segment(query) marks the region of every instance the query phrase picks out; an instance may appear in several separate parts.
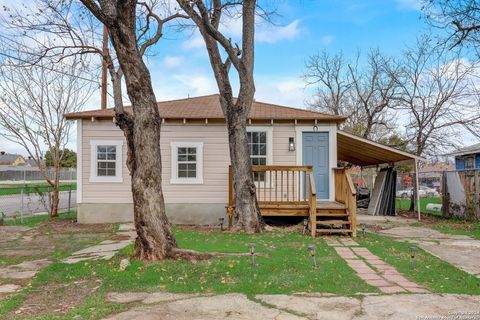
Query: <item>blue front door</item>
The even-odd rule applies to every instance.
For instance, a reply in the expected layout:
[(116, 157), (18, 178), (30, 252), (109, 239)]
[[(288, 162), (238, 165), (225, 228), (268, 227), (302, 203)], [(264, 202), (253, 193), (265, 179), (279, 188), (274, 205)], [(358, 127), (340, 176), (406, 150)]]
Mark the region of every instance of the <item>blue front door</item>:
[(304, 132), (302, 140), (303, 164), (313, 166), (317, 195), (317, 199), (329, 199), (329, 136), (328, 132)]

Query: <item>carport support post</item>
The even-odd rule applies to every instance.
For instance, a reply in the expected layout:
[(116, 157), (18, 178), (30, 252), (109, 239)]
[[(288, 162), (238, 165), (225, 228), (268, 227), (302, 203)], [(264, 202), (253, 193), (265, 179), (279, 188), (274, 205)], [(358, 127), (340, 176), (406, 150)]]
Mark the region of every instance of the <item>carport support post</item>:
[(419, 188), (419, 184), (418, 167), (419, 163), (417, 159), (415, 159), (415, 188), (417, 205), (418, 221), (422, 220), (421, 219), (420, 201)]

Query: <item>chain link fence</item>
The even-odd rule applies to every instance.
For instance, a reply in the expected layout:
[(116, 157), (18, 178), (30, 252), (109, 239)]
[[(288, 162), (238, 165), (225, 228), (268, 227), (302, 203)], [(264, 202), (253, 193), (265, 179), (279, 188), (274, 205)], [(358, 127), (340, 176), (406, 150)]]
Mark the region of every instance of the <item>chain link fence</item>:
[[(27, 167), (9, 167), (0, 169), (0, 215), (8, 219), (22, 219), (29, 216), (44, 214), (49, 212), (51, 205), (51, 200), (53, 188), (46, 183), (43, 175), (38, 169)], [(60, 173), (60, 188), (59, 211), (70, 211), (75, 209), (76, 205), (76, 192), (77, 186), (76, 181), (76, 170), (62, 169)], [(53, 180), (54, 174), (53, 169), (48, 174)]]

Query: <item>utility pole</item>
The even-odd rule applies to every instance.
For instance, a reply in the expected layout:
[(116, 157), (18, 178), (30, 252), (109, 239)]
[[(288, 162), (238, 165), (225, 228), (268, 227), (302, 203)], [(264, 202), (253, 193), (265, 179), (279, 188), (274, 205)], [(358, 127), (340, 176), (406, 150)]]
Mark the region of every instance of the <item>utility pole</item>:
[(101, 108), (102, 110), (106, 110), (107, 106), (107, 66), (106, 61), (104, 58), (108, 53), (108, 31), (106, 26), (104, 24), (103, 29), (103, 42), (102, 55), (103, 53), (102, 60), (102, 67), (101, 88)]

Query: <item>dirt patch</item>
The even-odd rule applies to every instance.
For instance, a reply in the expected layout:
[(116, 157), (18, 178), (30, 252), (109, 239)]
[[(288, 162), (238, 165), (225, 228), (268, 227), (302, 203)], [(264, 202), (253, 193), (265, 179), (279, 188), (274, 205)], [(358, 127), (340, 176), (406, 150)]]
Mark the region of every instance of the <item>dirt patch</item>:
[(117, 234), (109, 238), (109, 240), (116, 241), (130, 240), (131, 238), (129, 236), (121, 234)]
[(114, 224), (80, 224), (73, 220), (56, 220), (50, 221), (43, 223), (37, 228), (35, 230), (37, 234), (44, 234), (49, 232), (57, 234), (72, 233), (72, 232), (79, 233), (108, 233), (113, 232), (114, 228)]
[(22, 227), (0, 227), (0, 257), (19, 258), (31, 257), (40, 258), (47, 257), (56, 251), (67, 252), (72, 252), (95, 243), (104, 239), (114, 231), (114, 224), (101, 224), (91, 225), (79, 224), (72, 220), (54, 220), (42, 223), (40, 226), (30, 229)]
[(83, 303), (87, 297), (97, 290), (101, 284), (101, 280), (83, 280), (73, 282), (58, 284), (49, 284), (30, 292), (20, 307), (6, 316), (5, 319), (10, 320), (17, 319), (22, 317), (43, 316), (41, 315), (55, 314), (56, 316), (65, 314), (70, 310)]

